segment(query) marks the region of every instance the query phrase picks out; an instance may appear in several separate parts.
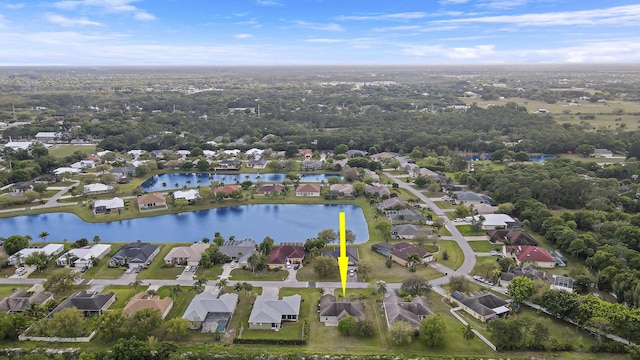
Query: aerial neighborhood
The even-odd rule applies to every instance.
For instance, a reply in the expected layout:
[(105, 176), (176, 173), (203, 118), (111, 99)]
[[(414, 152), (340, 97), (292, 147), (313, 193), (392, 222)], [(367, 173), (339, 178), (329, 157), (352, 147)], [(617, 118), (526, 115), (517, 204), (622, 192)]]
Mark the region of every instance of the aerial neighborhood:
[[(32, 108), (0, 130), (0, 340), (7, 347), (77, 345), (78, 353), (90, 352), (91, 343), (104, 352), (128, 343), (195, 358), (202, 351), (258, 354), (265, 351), (317, 354), (451, 355), (508, 358), (540, 353), (541, 357), (570, 353), (577, 359), (599, 353), (640, 354), (639, 276), (640, 226), (640, 167), (637, 144), (620, 129), (606, 133), (577, 125), (558, 125), (549, 113), (516, 108), (531, 100), (513, 82), (501, 91), (515, 102), (476, 103), (469, 94), (493, 87), (472, 76), (456, 82), (443, 76), (448, 92), (430, 100), (441, 104), (404, 105), (402, 98), (431, 93), (404, 77), (406, 84), (367, 82), (330, 83), (313, 81), (304, 94), (316, 103), (268, 103), (269, 96), (240, 96), (241, 90), (200, 92), (204, 98), (226, 97), (217, 112), (187, 107), (193, 91), (174, 93), (151, 85), (140, 92), (176, 99), (169, 110), (140, 96), (138, 111), (69, 104), (69, 112), (61, 105), (58, 113)], [(320, 91), (346, 96), (355, 91), (358, 101), (341, 104), (316, 93)], [(546, 138), (558, 133), (581, 140), (563, 147)], [(158, 125), (142, 134), (136, 125)], [(338, 217), (346, 213), (346, 224), (342, 229)], [(572, 101), (582, 91), (564, 94)], [(566, 112), (553, 110), (567, 122)], [(485, 129), (478, 119), (494, 124)], [(380, 105), (366, 104), (372, 96)], [(343, 118), (353, 118), (352, 128)]]

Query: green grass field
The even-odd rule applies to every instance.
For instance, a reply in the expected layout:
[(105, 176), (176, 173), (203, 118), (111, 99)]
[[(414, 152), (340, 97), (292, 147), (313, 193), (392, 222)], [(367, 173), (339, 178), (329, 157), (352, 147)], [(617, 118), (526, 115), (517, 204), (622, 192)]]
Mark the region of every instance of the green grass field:
[(97, 147), (92, 145), (88, 146), (84, 146), (64, 145), (56, 145), (55, 147), (49, 150), (49, 154), (56, 158), (60, 159), (72, 155), (75, 151), (80, 151), (88, 155), (94, 153)]
[(138, 286), (136, 289), (132, 286), (108, 286), (102, 291), (103, 295), (109, 292), (114, 292), (116, 295), (116, 301), (112, 304), (110, 308), (111, 310), (124, 308), (124, 307), (136, 293), (145, 291), (149, 288), (146, 286)]
[(471, 225), (456, 225), (457, 228), (463, 236), (479, 236), (486, 235), (486, 230), (481, 229), (477, 231), (473, 231)]
[(479, 240), (477, 241), (468, 241), (468, 243), (474, 251), (475, 252), (487, 253), (493, 250), (499, 251), (502, 249), (502, 245), (498, 244), (494, 244), (484, 240)]
[[(461, 266), (464, 260), (464, 255), (462, 250), (456, 242), (452, 240), (440, 240), (439, 243), (440, 251), (437, 255), (437, 261), (442, 264), (452, 269), (456, 269)], [(449, 258), (446, 260), (444, 260), (442, 255), (444, 251), (447, 251)]]
[(252, 273), (251, 269), (237, 268), (231, 271), (231, 279), (235, 281), (265, 281), (269, 280), (282, 281), (288, 277), (288, 272), (280, 270), (266, 270), (259, 272)]

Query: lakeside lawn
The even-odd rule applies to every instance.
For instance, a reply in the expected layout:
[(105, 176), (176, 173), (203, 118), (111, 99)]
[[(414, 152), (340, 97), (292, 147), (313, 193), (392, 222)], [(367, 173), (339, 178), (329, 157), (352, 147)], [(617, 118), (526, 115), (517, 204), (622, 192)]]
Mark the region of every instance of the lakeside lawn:
[[(461, 266), (464, 260), (464, 255), (460, 247), (455, 241), (451, 240), (439, 240), (440, 251), (437, 255), (437, 261), (443, 265), (455, 270)], [(449, 258), (445, 260), (442, 255), (444, 251), (447, 251)]]
[(485, 253), (489, 252), (493, 250), (500, 251), (502, 250), (502, 245), (496, 243), (492, 243), (486, 240), (475, 240), (471, 241), (468, 241), (468, 243), (474, 251), (474, 252)]
[(111, 252), (99, 261), (98, 265), (93, 267), (89, 269), (84, 273), (83, 278), (90, 279), (117, 279), (125, 273), (125, 268), (121, 267), (115, 268), (109, 266), (109, 260), (120, 250), (127, 244), (125, 243), (109, 243), (112, 245)]

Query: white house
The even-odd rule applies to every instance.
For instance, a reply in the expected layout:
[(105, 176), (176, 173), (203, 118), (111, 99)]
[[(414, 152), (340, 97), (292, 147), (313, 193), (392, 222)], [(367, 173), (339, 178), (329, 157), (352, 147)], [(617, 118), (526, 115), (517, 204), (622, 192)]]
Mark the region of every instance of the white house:
[(57, 176), (66, 173), (68, 173), (72, 175), (80, 173), (81, 170), (79, 168), (65, 167), (60, 167), (58, 168), (53, 170), (53, 174)]
[(98, 183), (94, 184), (89, 184), (84, 186), (83, 191), (84, 193), (88, 195), (92, 195), (108, 193), (114, 190), (114, 186)]
[(120, 211), (124, 210), (124, 200), (121, 198), (115, 197), (111, 199), (101, 200), (96, 200), (94, 203), (94, 214), (103, 213), (110, 213), (113, 211)]
[(35, 135), (35, 139), (42, 142), (52, 142), (59, 138), (59, 134), (55, 132), (39, 132)]
[(518, 222), (510, 216), (506, 214), (483, 214), (485, 215), (479, 215), (474, 217), (477, 222), (480, 218), (480, 216), (484, 217), (481, 229), (486, 230), (505, 229), (513, 227)]
[(256, 148), (251, 148), (253, 149), (250, 149), (245, 152), (245, 156), (248, 158), (252, 158), (252, 157), (257, 160), (259, 160), (261, 157), (264, 151), (264, 150)]
[(135, 159), (136, 159), (140, 156), (146, 152), (143, 150), (131, 150), (126, 153), (131, 156)]
[[(91, 246), (77, 249), (72, 249), (57, 259), (55, 263), (59, 266), (64, 266), (71, 265), (78, 269), (87, 268), (91, 268), (93, 265), (92, 259), (94, 258), (100, 260), (110, 252), (112, 246), (108, 244), (96, 244)], [(67, 264), (68, 260), (71, 264)]]
[(43, 253), (47, 256), (57, 255), (61, 253), (64, 249), (64, 244), (48, 244), (42, 247), (29, 247), (21, 250), (9, 257), (8, 261), (10, 265), (15, 266), (22, 265), (25, 259), (34, 253), (39, 252)]
[(185, 191), (179, 190), (174, 192), (174, 199), (176, 200), (180, 199), (184, 199), (190, 202), (194, 201), (200, 197), (199, 193), (197, 189), (190, 189)]
[(235, 149), (231, 150), (223, 150), (223, 154), (230, 157), (237, 157), (239, 155), (240, 151), (239, 149)]

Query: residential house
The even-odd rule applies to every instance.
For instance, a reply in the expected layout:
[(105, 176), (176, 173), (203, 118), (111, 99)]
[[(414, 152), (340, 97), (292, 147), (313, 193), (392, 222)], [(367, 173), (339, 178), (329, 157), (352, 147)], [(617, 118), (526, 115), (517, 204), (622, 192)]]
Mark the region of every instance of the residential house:
[(278, 194), (282, 193), (283, 189), (283, 186), (279, 184), (262, 184), (264, 185), (260, 185), (256, 191), (256, 195), (267, 195), (274, 194), (274, 193)]
[(223, 150), (223, 155), (227, 157), (231, 157), (234, 158), (238, 156), (241, 151), (238, 149), (233, 149), (231, 150)]
[(191, 153), (191, 151), (189, 150), (177, 150), (176, 153), (179, 156), (184, 159), (184, 158), (188, 157)]
[(85, 159), (74, 163), (70, 165), (71, 168), (80, 169), (96, 168), (96, 162), (93, 160), (89, 159)]
[(409, 256), (414, 253), (418, 255), (422, 263), (426, 263), (434, 261), (434, 256), (425, 250), (408, 243), (402, 242), (396, 244), (392, 244), (385, 242), (372, 245), (372, 250), (377, 253), (382, 255), (403, 266), (407, 266), (407, 260)]
[(484, 214), (486, 215), (478, 215), (474, 216), (475, 220), (479, 221), (481, 216), (484, 218), (481, 227), (484, 230), (506, 229), (517, 230), (522, 228), (522, 225), (518, 219), (515, 219), (510, 216), (506, 214)]
[(558, 290), (565, 291), (571, 293), (573, 292), (573, 289), (574, 279), (571, 278), (558, 275), (553, 275), (551, 284), (550, 285), (550, 290)]
[(190, 203), (191, 203), (195, 202), (199, 197), (200, 199), (199, 191), (196, 189), (191, 189), (187, 190), (179, 190), (175, 191), (173, 195), (175, 201), (176, 200), (183, 199)]
[(314, 171), (322, 169), (323, 165), (324, 164), (320, 161), (312, 160), (306, 160), (302, 162), (301, 166), (301, 170), (304, 171)]
[(351, 301), (347, 298), (337, 299), (334, 295), (326, 294), (319, 299), (319, 314), (320, 322), (325, 324), (325, 326), (337, 326), (340, 320), (346, 317), (352, 317), (358, 320), (365, 320), (365, 312), (364, 303), (358, 299)]
[(55, 177), (56, 175), (56, 177), (64, 174), (75, 175), (80, 173), (80, 169), (76, 169), (69, 167), (61, 167), (54, 169), (52, 172)]
[(300, 310), (301, 296), (298, 294), (290, 296), (286, 296), (279, 300), (275, 296), (263, 295), (257, 296), (254, 302), (252, 310), (249, 319), (249, 329), (259, 329), (279, 331), (284, 322), (297, 322)]
[(502, 272), (498, 281), (500, 286), (507, 287), (513, 278), (520, 276), (523, 276), (535, 280), (547, 282), (551, 282), (553, 278), (553, 275), (542, 271), (537, 270), (535, 265), (532, 263), (524, 263), (519, 266), (510, 266), (507, 272)]
[(33, 254), (37, 252), (42, 253), (49, 257), (57, 255), (61, 253), (64, 249), (64, 244), (48, 244), (43, 246), (31, 246), (21, 250), (10, 256), (8, 260), (9, 265), (14, 266), (19, 266), (24, 264), (24, 260)]
[(493, 206), (489, 204), (477, 204), (475, 205), (474, 206), (474, 210), (480, 215), (488, 214), (492, 214), (498, 212), (498, 208), (497, 206)]
[(213, 189), (213, 193), (215, 197), (218, 193), (222, 193), (226, 194), (227, 199), (234, 191), (236, 191), (240, 189), (238, 186), (234, 185), (224, 185), (226, 186), (217, 187)]
[(491, 240), (495, 242), (500, 241), (504, 243), (510, 245), (518, 245), (537, 246), (538, 244), (537, 240), (527, 233), (521, 231), (517, 231), (504, 229), (500, 229), (494, 230), (487, 231), (487, 235), (489, 236)]
[(599, 148), (594, 150), (593, 156), (599, 158), (611, 158), (613, 157), (613, 153), (611, 150), (605, 149), (601, 149)]
[(35, 135), (35, 139), (40, 142), (46, 143), (50, 143), (54, 142), (60, 138), (60, 134), (55, 132), (39, 132)]
[(267, 163), (267, 161), (263, 159), (259, 159), (261, 160), (249, 160), (247, 163), (247, 167), (257, 169), (263, 169), (266, 167)]
[(517, 264), (520, 265), (525, 262), (530, 262), (541, 268), (553, 268), (558, 264), (555, 258), (551, 256), (547, 250), (543, 248), (535, 246), (517, 246), (505, 245), (503, 248), (503, 256), (507, 257), (511, 257), (515, 259)]
[(128, 166), (130, 167), (118, 167), (114, 168), (109, 172), (113, 174), (114, 174), (118, 183), (127, 183), (131, 180), (130, 179), (134, 177), (136, 173), (136, 168), (132, 166)]
[(210, 244), (206, 243), (198, 243), (200, 242), (189, 245), (191, 246), (180, 246), (172, 248), (167, 255), (163, 259), (166, 265), (181, 265), (198, 266), (201, 259), (203, 253), (209, 248)]
[(510, 310), (507, 306), (508, 302), (497, 296), (489, 292), (475, 293), (470, 296), (468, 296), (456, 290), (449, 298), (452, 302), (460, 306), (465, 311), (472, 316), (477, 319), (484, 322), (508, 316)]
[(215, 169), (226, 170), (239, 170), (241, 166), (241, 162), (238, 160), (222, 160), (215, 168)]
[(105, 294), (100, 294), (96, 291), (83, 290), (73, 294), (59, 304), (54, 310), (49, 313), (48, 317), (52, 316), (56, 313), (63, 309), (75, 307), (81, 312), (83, 313), (84, 317), (99, 316), (111, 306), (116, 299), (116, 296), (114, 292), (110, 292)]
[(409, 209), (403, 209), (401, 210), (386, 210), (385, 215), (389, 221), (393, 224), (401, 224), (405, 223), (420, 224), (426, 224), (427, 218), (420, 212), (415, 210)]
[(160, 246), (147, 243), (138, 242), (134, 242), (126, 245), (113, 256), (109, 261), (109, 267), (116, 267), (127, 265), (130, 268), (138, 268), (150, 264), (159, 251), (160, 250)]
[(354, 193), (354, 189), (352, 184), (331, 184), (330, 187), (330, 194), (343, 198), (353, 198), (355, 194)]
[(136, 149), (135, 150), (131, 150), (126, 153), (131, 156), (134, 159), (136, 159), (140, 156), (146, 152), (147, 151)]
[(480, 194), (472, 192), (461, 192), (456, 194), (456, 199), (460, 202), (468, 204), (492, 204), (493, 200), (488, 195)]
[(367, 178), (371, 179), (376, 182), (380, 180), (380, 179), (379, 175), (375, 172), (371, 170), (367, 169), (364, 169), (364, 176), (365, 180)]
[(391, 198), (384, 200), (380, 203), (376, 204), (377, 208), (381, 210), (388, 210), (393, 209), (397, 210), (406, 208), (407, 207), (407, 203), (403, 200), (397, 197), (393, 197), (395, 198)]
[(166, 201), (165, 195), (160, 193), (150, 193), (152, 194), (142, 195), (138, 196), (136, 200), (138, 207), (140, 211), (151, 210), (167, 209), (168, 207)]
[(98, 183), (94, 183), (96, 184), (88, 184), (84, 186), (83, 190), (84, 194), (89, 195), (93, 195), (104, 194), (109, 193), (114, 191), (114, 186)]
[(298, 156), (305, 158), (305, 160), (311, 159), (313, 156), (313, 150), (309, 149), (299, 149), (298, 152)]
[(182, 318), (189, 321), (189, 325), (191, 329), (200, 329), (203, 333), (220, 332), (225, 331), (238, 303), (238, 293), (226, 293), (217, 298), (212, 292), (205, 292), (195, 295), (185, 312)]
[(321, 193), (321, 185), (317, 184), (300, 184), (296, 189), (296, 196), (307, 197), (319, 197)]
[(124, 199), (117, 197), (111, 199), (101, 200), (94, 200), (93, 210), (94, 214), (98, 214), (109, 213), (116, 211), (120, 212), (124, 210)]
[(154, 150), (150, 152), (155, 158), (159, 159), (163, 159), (171, 154), (171, 151), (167, 150)]
[(29, 292), (21, 289), (14, 291), (11, 295), (0, 300), (0, 312), (20, 313), (29, 308), (31, 303), (41, 306), (53, 299), (53, 293), (41, 291), (39, 292)]
[(253, 254), (257, 252), (257, 245), (254, 239), (248, 238), (238, 241), (228, 241), (224, 245), (219, 247), (218, 250), (222, 253), (230, 257), (232, 260), (237, 261), (239, 266), (243, 266), (248, 265), (248, 258)]
[(270, 269), (281, 268), (285, 268), (286, 263), (293, 264), (301, 264), (305, 254), (304, 246), (284, 245), (274, 246), (269, 255), (268, 265)]
[(93, 259), (100, 260), (111, 251), (112, 245), (108, 244), (95, 244), (93, 245), (81, 248), (72, 249), (58, 258), (55, 263), (59, 266), (71, 266), (77, 269), (87, 269), (93, 267)]
[(26, 192), (34, 189), (33, 188), (34, 182), (32, 181), (26, 181), (22, 182), (18, 182), (14, 184), (11, 187), (11, 192)]
[[(346, 246), (346, 255), (349, 259), (348, 266), (349, 269), (356, 269), (356, 266), (359, 261), (359, 253), (357, 247)], [(335, 247), (329, 250), (322, 252), (322, 256), (325, 256), (333, 258), (337, 261), (340, 255), (340, 247)]]
[(407, 301), (399, 296), (395, 290), (390, 295), (385, 297), (383, 301), (383, 308), (387, 322), (388, 327), (391, 327), (392, 323), (400, 321), (404, 321), (410, 324), (415, 329), (419, 328), (421, 321), (434, 314), (434, 313), (427, 299), (422, 296), (413, 297), (411, 301)]
[(351, 149), (346, 152), (346, 154), (348, 157), (349, 158), (360, 156), (364, 157), (367, 156), (367, 152), (362, 150)]
[(261, 158), (264, 151), (263, 149), (253, 148), (250, 149), (245, 152), (245, 154), (246, 158), (259, 160)]
[(399, 154), (394, 152), (383, 152), (375, 154), (369, 156), (370, 159), (376, 161), (381, 161), (387, 159), (392, 159), (398, 156), (399, 156)]
[(150, 295), (144, 291), (133, 296), (133, 298), (127, 303), (123, 309), (124, 314), (132, 315), (137, 312), (146, 309), (150, 309), (158, 311), (163, 319), (167, 316), (173, 305), (173, 301), (170, 297), (166, 297), (162, 299), (157, 295)]
[(433, 233), (428, 230), (424, 230), (419, 226), (412, 224), (400, 224), (402, 225), (397, 225), (392, 228), (391, 233), (391, 237), (394, 239), (411, 239), (415, 238), (415, 236), (420, 234), (429, 236)]
[(365, 195), (380, 198), (384, 196), (390, 196), (391, 192), (387, 186), (381, 185), (377, 185), (379, 186), (367, 184), (365, 187)]

